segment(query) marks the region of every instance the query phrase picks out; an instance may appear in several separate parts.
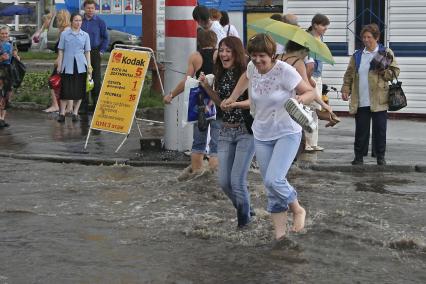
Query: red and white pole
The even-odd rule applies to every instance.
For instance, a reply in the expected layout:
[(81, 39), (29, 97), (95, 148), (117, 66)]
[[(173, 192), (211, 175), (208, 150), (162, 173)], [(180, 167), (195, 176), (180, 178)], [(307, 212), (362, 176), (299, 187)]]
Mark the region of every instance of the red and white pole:
[[(165, 0), (166, 11), (165, 16), (165, 50), (166, 56), (165, 86), (166, 96), (170, 92), (185, 75), (176, 71), (185, 73), (187, 68), (187, 61), (190, 54), (196, 50), (197, 23), (193, 20), (192, 15), (193, 10), (197, 4), (197, 0)], [(165, 133), (164, 140), (166, 149), (171, 150), (185, 151), (191, 149), (192, 141), (192, 124), (182, 128), (183, 113), (184, 105), (183, 94), (174, 99), (170, 105), (166, 105), (165, 112)]]

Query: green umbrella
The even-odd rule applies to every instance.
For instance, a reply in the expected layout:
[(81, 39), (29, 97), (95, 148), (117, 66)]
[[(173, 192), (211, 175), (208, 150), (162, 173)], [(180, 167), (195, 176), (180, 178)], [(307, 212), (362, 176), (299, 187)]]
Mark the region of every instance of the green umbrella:
[(310, 56), (314, 58), (330, 64), (334, 64), (335, 62), (331, 53), (327, 45), (319, 40), (315, 38), (309, 33), (297, 26), (292, 25), (279, 21), (274, 20), (269, 18), (258, 20), (248, 24), (249, 28), (259, 33), (266, 33), (270, 35), (277, 42), (284, 45), (290, 40), (310, 49)]

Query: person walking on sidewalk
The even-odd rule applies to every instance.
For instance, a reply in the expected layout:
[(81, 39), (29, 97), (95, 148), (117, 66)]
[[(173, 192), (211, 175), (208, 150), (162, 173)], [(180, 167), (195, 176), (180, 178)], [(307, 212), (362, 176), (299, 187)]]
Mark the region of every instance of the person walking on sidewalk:
[[(355, 157), (351, 165), (359, 165), (363, 164), (363, 157), (368, 153), (370, 130), (370, 122), (372, 119), (372, 134), (374, 137), (373, 150), (376, 155), (378, 165), (385, 165), (386, 138), (387, 124), (388, 94), (388, 81), (399, 75), (400, 70), (396, 61), (392, 50), (378, 43), (380, 36), (380, 31), (377, 24), (369, 24), (362, 29), (360, 34), (364, 45), (364, 49), (357, 50), (351, 57), (346, 71), (344, 75), (343, 84), (341, 91), (343, 100), (347, 101), (350, 96), (349, 112), (355, 115), (355, 136), (354, 149)], [(374, 57), (378, 54), (391, 59), (390, 65), (386, 66), (382, 66), (375, 64)]]
[[(219, 137), (218, 149), (219, 167), (218, 171), (219, 181), (221, 188), (231, 201), (237, 211), (237, 217), (238, 227), (242, 228), (248, 225), (251, 221), (250, 198), (247, 185), (247, 175), (254, 153), (254, 142), (251, 127), (253, 120), (249, 113), (249, 104), (247, 92), (244, 92), (237, 100), (227, 108), (223, 109), (223, 122)], [(221, 100), (226, 99), (230, 96), (240, 77), (246, 70), (246, 62), (243, 44), (239, 38), (232, 36), (228, 36), (222, 40), (219, 44), (218, 56), (220, 60), (217, 60), (215, 64), (215, 91), (208, 85), (204, 77), (200, 78), (201, 85), (211, 97), (219, 96)]]
[(11, 63), (14, 58), (20, 60), (16, 49), (14, 49), (12, 43), (9, 42), (10, 36), (10, 30), (8, 26), (1, 26), (0, 29), (0, 128), (8, 127), (9, 125), (5, 120), (6, 115), (9, 104), (9, 100), (12, 95), (12, 87), (13, 81), (11, 71)]
[(62, 32), (58, 46), (58, 67), (57, 71), (61, 76), (61, 83), (62, 83), (60, 95), (60, 111), (58, 119), (58, 122), (65, 122), (65, 117), (66, 105), (73, 104), (72, 122), (79, 121), (78, 111), (83, 97), (86, 96), (86, 86), (87, 74), (91, 75), (90, 56), (90, 42), (89, 35), (85, 32), (81, 30), (82, 20), (82, 16), (74, 12), (71, 16), (71, 29), (68, 29)]
[[(302, 127), (291, 118), (284, 105), (291, 101), (294, 105), (309, 104), (313, 101), (315, 94), (311, 86), (306, 82), (302, 78), (293, 67), (279, 60), (275, 60), (276, 45), (273, 39), (267, 34), (258, 34), (249, 39), (247, 49), (251, 59), (246, 71), (240, 78), (230, 97), (222, 102), (222, 107), (229, 107), (242, 95), (245, 90), (249, 88), (250, 111), (254, 117), (252, 129), (253, 131), (256, 157), (259, 164), (260, 170), (267, 193), (268, 201), (267, 209), (271, 213), (272, 221), (275, 231), (275, 239), (279, 241), (285, 238), (286, 232), (288, 208), (293, 212), (293, 222), (292, 231), (298, 232), (304, 228), (305, 218), (306, 213), (303, 207), (299, 204), (296, 191), (289, 183), (286, 177), (298, 150), (301, 138)], [(292, 116), (301, 111), (300, 106), (293, 109)]]
[(92, 104), (92, 109), (89, 109), (89, 97), (85, 95), (82, 102), (82, 113), (86, 113), (90, 110), (91, 112), (95, 108), (99, 95), (101, 87), (101, 57), (103, 53), (105, 53), (108, 47), (109, 39), (105, 22), (95, 14), (97, 4), (95, 0), (85, 0), (83, 5), (84, 9), (84, 14), (83, 23), (81, 29), (89, 34), (91, 47), (90, 57), (93, 70), (92, 77), (94, 84), (93, 90), (90, 92)]
[[(327, 16), (318, 13), (313, 17), (311, 21), (311, 25), (308, 30), (314, 37), (323, 42), (323, 37), (328, 28), (330, 21)], [(315, 59), (315, 63), (313, 73), (310, 75), (308, 70), (308, 77), (312, 77), (316, 84), (316, 91), (319, 97), (321, 96), (322, 92), (322, 79), (323, 61)], [(315, 128), (311, 134), (305, 131), (306, 143), (305, 150), (310, 151), (322, 151), (325, 149), (318, 145), (318, 127)], [(321, 110), (321, 106), (314, 102), (310, 107), (315, 110)], [(315, 122), (318, 126), (318, 116), (314, 110), (313, 117)]]
[[(63, 9), (56, 14), (56, 24), (58, 28), (58, 36), (57, 41), (55, 45), (55, 53), (58, 53), (58, 46), (61, 33), (65, 30), (70, 28), (71, 22), (70, 24), (70, 19), (71, 15), (70, 14), (67, 10)], [(47, 113), (58, 112), (59, 110), (60, 99), (60, 95), (59, 92), (54, 92), (56, 91), (52, 89), (50, 90), (51, 94), (51, 106), (43, 111)], [(57, 71), (58, 61), (58, 57), (57, 57), (54, 63), (54, 65), (52, 75), (55, 75)], [(68, 111), (72, 110), (72, 105), (66, 107), (67, 112), (68, 114)]]

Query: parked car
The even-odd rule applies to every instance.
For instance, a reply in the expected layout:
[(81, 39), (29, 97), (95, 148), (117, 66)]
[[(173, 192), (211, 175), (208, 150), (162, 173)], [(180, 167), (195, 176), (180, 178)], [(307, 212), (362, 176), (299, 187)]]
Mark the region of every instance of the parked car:
[[(141, 44), (139, 38), (135, 35), (123, 32), (109, 28), (107, 30), (109, 36), (109, 40), (108, 51), (112, 49), (115, 44), (137, 45)], [(54, 17), (51, 22), (47, 35), (47, 48), (53, 50), (54, 50), (56, 43), (58, 39), (58, 29), (56, 23), (56, 17)]]

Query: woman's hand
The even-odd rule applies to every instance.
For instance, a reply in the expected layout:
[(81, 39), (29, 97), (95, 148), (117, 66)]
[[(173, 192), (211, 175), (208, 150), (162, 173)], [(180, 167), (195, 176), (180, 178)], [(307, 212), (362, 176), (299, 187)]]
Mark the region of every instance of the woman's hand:
[(349, 97), (350, 96), (348, 92), (342, 92), (342, 98), (344, 101), (348, 101)]
[(209, 85), (208, 84), (206, 77), (206, 74), (205, 76), (204, 72), (201, 72), (198, 78), (198, 82), (199, 81), (201, 86), (204, 88), (205, 88)]
[(332, 113), (332, 109), (330, 105), (326, 104), (322, 107), (327, 111), (327, 112)]
[(163, 102), (166, 104), (170, 104), (172, 102), (173, 98), (173, 94), (171, 91), (170, 94), (163, 97)]
[(87, 73), (91, 76), (93, 72), (93, 68), (90, 64), (87, 69)]
[(3, 53), (0, 57), (2, 60), (3, 61), (5, 61), (9, 59), (9, 55), (7, 53)]

